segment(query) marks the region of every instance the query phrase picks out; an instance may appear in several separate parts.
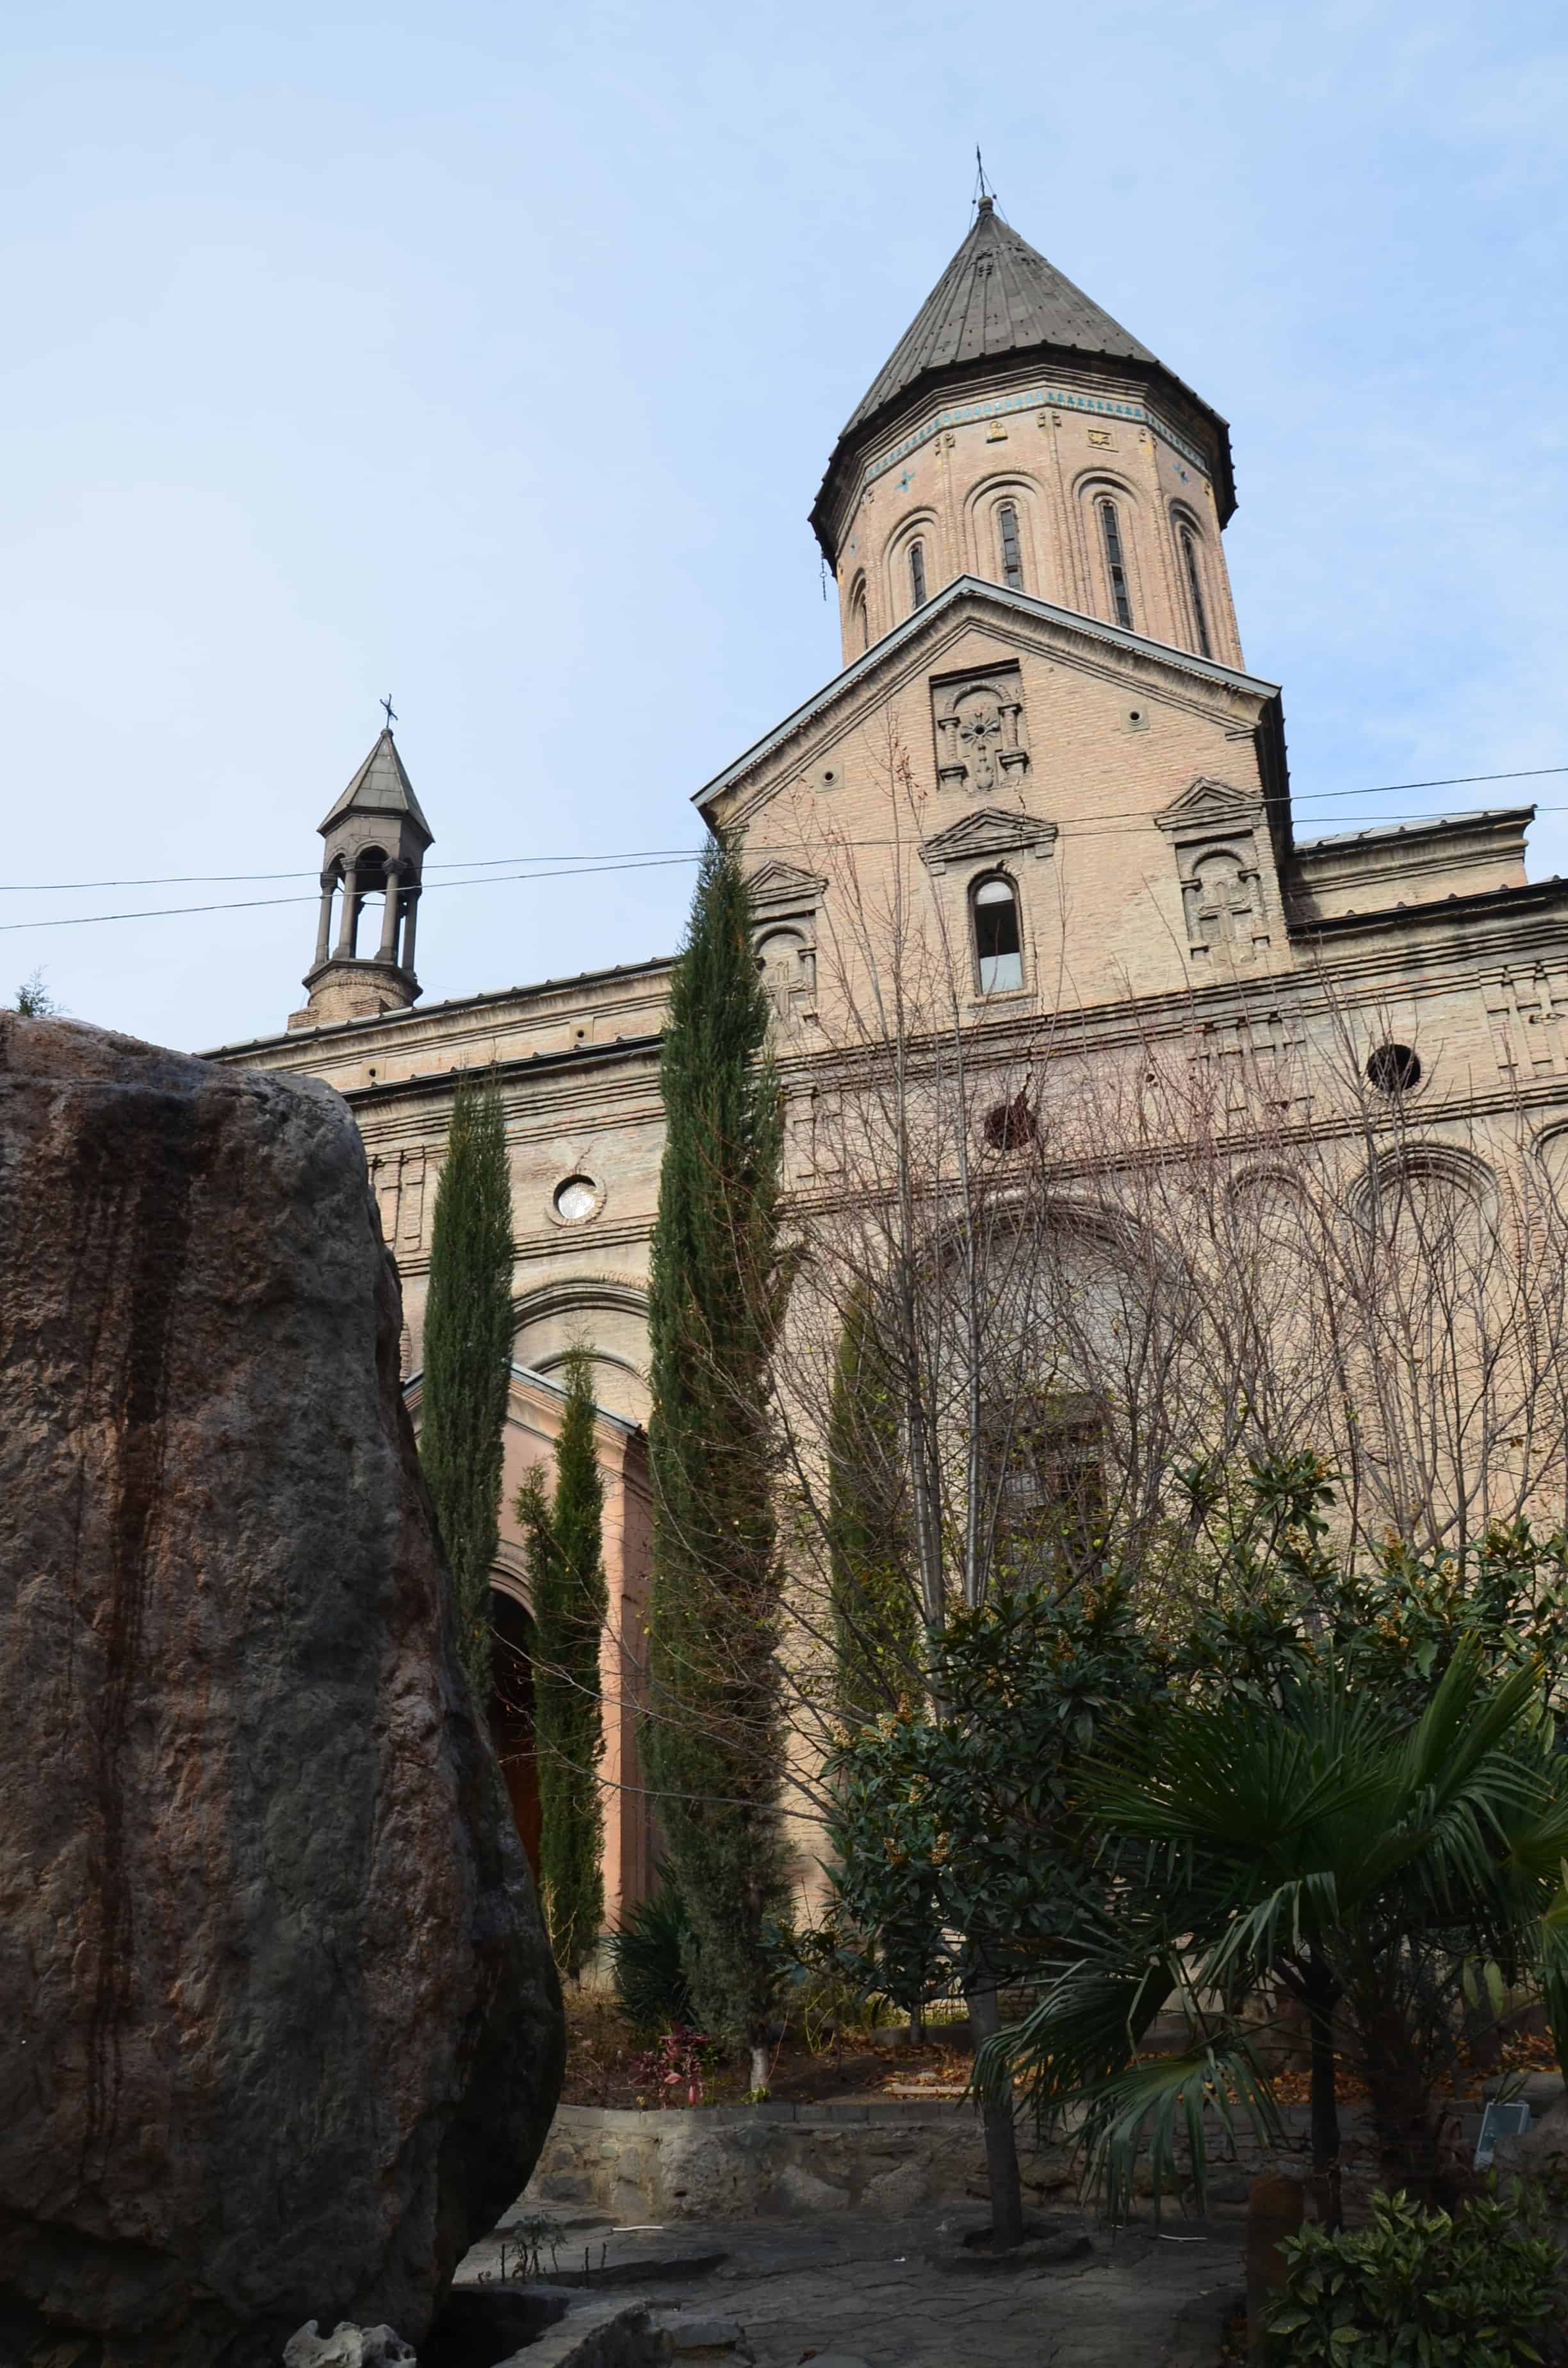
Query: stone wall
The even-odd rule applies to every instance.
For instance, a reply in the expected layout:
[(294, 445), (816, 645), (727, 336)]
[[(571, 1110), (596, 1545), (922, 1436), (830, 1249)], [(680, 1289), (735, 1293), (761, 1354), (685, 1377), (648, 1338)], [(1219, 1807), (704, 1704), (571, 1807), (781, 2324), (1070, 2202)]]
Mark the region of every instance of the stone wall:
[[(524, 2202), (540, 2207), (577, 2204), (606, 2212), (623, 2224), (856, 2210), (899, 2219), (935, 2204), (984, 2200), (986, 2190), (983, 2137), (973, 2109), (966, 2105), (892, 2104), (812, 2107), (784, 2104), (642, 2112), (564, 2106), (559, 2109)], [(1074, 2185), (1073, 2157), (1066, 2147), (1034, 2148), (1020, 2130), (1025, 2188), (1038, 2199)]]

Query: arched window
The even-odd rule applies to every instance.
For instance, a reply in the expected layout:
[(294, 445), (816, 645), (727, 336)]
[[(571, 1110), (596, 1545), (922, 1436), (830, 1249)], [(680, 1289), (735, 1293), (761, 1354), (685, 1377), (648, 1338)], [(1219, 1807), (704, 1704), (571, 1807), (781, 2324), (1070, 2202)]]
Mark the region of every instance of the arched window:
[(1213, 655), (1208, 623), (1201, 580), (1198, 534), (1194, 527), (1187, 520), (1178, 520), (1177, 534), (1190, 601), (1199, 653), (1207, 658)]
[(994, 875), (979, 883), (972, 894), (972, 922), (980, 988), (983, 995), (1022, 987), (1021, 939), (1017, 895), (1011, 881)]
[(909, 567), (912, 606), (916, 609), (925, 604), (927, 597), (926, 563), (923, 541), (916, 540), (909, 547)]
[(864, 652), (869, 646), (869, 614), (865, 580), (862, 578), (857, 582), (851, 595), (849, 614), (850, 618), (849, 646), (852, 652)]
[(1024, 589), (1024, 581), (1017, 507), (1013, 501), (1005, 501), (998, 506), (996, 515), (1003, 582), (1011, 588)]
[(1096, 503), (1115, 621), (1130, 630), (1133, 623), (1119, 513), (1115, 502), (1108, 496), (1101, 496)]

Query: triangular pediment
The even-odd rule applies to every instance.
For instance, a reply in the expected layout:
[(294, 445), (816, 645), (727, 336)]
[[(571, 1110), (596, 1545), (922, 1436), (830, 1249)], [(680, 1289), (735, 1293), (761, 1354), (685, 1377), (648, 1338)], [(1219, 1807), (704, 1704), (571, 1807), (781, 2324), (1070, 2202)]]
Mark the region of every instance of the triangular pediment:
[(752, 902), (756, 906), (814, 903), (824, 891), (825, 881), (779, 860), (771, 860), (749, 875), (748, 885)]
[(1172, 695), (1189, 710), (1197, 700), (1233, 728), (1232, 702), (1236, 692), (1258, 705), (1278, 696), (1276, 686), (1031, 596), (967, 575), (955, 579), (837, 674), (694, 793), (697, 805), (728, 827), (748, 825), (758, 809), (784, 788), (810, 789), (818, 757), (830, 757), (837, 769), (849, 734), (912, 680), (1010, 665), (1034, 653), (1057, 666), (1122, 683), (1142, 700)]
[(1172, 804), (1153, 817), (1161, 830), (1183, 832), (1188, 829), (1255, 824), (1262, 812), (1258, 799), (1213, 778), (1199, 777)]
[(948, 864), (1030, 849), (1041, 856), (1050, 854), (1057, 836), (1057, 825), (1017, 813), (993, 809), (983, 809), (967, 814), (924, 843), (921, 858), (933, 871), (941, 871)]

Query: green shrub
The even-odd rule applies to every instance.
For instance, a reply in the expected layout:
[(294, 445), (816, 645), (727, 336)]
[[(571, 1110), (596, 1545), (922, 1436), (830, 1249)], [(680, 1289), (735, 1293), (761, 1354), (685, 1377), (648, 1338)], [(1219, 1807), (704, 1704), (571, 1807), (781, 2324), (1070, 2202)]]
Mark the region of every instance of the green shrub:
[(694, 2018), (683, 1952), (691, 1947), (689, 1920), (679, 1888), (668, 1868), (661, 1871), (658, 1890), (635, 1907), (609, 1940), (614, 1990), (621, 2010), (634, 2028), (649, 2032), (692, 2025)]
[(1542, 2358), (1531, 2340), (1553, 2313), (1562, 2262), (1555, 2242), (1519, 2225), (1519, 2191), (1506, 2203), (1497, 2200), (1494, 2181), (1487, 2194), (1465, 2203), (1455, 2214), (1423, 2209), (1402, 2193), (1374, 2195), (1368, 2226), (1333, 2236), (1311, 2226), (1281, 2247), (1290, 2267), (1286, 2286), (1266, 2310), (1269, 2360), (1278, 2368), (1308, 2368), (1319, 2362), (1358, 2368), (1510, 2368)]

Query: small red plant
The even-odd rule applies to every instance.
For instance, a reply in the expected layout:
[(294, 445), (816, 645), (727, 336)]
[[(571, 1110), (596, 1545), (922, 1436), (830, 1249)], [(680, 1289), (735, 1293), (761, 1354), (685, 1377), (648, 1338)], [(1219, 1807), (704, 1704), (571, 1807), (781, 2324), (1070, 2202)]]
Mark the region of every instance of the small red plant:
[(663, 2033), (655, 2047), (634, 2058), (631, 2068), (639, 2087), (645, 2083), (657, 2089), (662, 2108), (701, 2105), (703, 2095), (703, 2078), (710, 2044), (707, 2035), (692, 2028), (677, 2025)]

